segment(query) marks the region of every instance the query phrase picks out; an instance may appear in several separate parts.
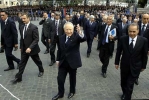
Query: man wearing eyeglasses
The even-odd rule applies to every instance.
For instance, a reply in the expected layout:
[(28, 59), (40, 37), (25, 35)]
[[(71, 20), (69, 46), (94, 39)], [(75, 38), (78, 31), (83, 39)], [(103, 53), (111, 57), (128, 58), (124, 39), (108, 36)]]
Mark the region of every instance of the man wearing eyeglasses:
[(12, 70), (14, 69), (14, 65), (13, 61), (14, 61), (18, 64), (20, 63), (20, 59), (16, 58), (12, 53), (13, 47), (18, 48), (18, 36), (16, 27), (15, 22), (8, 18), (8, 13), (5, 11), (1, 11), (0, 15), (2, 20), (1, 25), (1, 49), (0, 53), (4, 52), (5, 50), (5, 53), (8, 65), (9, 65), (7, 69), (3, 70), (6, 71)]

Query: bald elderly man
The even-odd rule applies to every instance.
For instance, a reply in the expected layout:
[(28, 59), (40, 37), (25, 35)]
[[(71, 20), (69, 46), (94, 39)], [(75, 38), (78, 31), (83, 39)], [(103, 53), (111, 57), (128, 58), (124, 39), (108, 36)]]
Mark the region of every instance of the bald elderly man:
[(82, 65), (80, 53), (80, 43), (85, 41), (86, 39), (84, 33), (80, 30), (80, 26), (78, 24), (77, 27), (77, 32), (74, 32), (74, 27), (72, 23), (70, 22), (68, 22), (64, 24), (64, 32), (65, 34), (60, 37), (59, 40), (59, 46), (57, 56), (57, 60), (56, 62), (59, 68), (58, 69), (58, 75), (57, 79), (58, 83), (58, 94), (51, 99), (54, 100), (58, 100), (59, 98), (63, 98), (64, 94), (64, 85), (67, 74), (68, 73), (69, 73), (70, 89), (68, 96), (68, 100), (69, 99), (73, 97), (75, 93), (76, 81), (76, 76), (77, 68), (81, 67)]

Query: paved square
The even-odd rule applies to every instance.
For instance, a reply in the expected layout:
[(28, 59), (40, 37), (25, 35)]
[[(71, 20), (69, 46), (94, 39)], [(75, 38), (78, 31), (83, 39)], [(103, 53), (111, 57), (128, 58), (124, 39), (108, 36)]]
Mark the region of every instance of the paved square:
[[(87, 43), (85, 42), (81, 44), (81, 48), (80, 48), (82, 59), (83, 66), (82, 67), (78, 69), (77, 76), (77, 82), (76, 95), (71, 99), (69, 100), (120, 100), (120, 97), (122, 93), (121, 91), (120, 84), (120, 75), (119, 70), (117, 71), (114, 66), (115, 52), (113, 57), (110, 61), (107, 73), (107, 78), (103, 78), (101, 75), (101, 64), (98, 56), (99, 52), (96, 50), (97, 42), (98, 41), (94, 40), (92, 50), (91, 56), (88, 58), (86, 56), (87, 47)], [(0, 55), (0, 76), (0, 83), (21, 100), (51, 100), (53, 96), (57, 95), (57, 74), (58, 70), (56, 65), (50, 66), (49, 67), (50, 59), (50, 54), (44, 54), (45, 49), (46, 49), (41, 42), (41, 38), (39, 44), (41, 49), (40, 56), (41, 59), (43, 63), (43, 65), (45, 72), (43, 76), (44, 77), (38, 78), (38, 68), (30, 58), (28, 62), (25, 71), (23, 75), (23, 80), (22, 82), (17, 84), (18, 85), (11, 85), (10, 81), (14, 78), (15, 74), (19, 71), (16, 69), (11, 71), (5, 72), (3, 70), (8, 67), (4, 53)], [(135, 85), (132, 99), (149, 99), (149, 65), (148, 63), (147, 68), (144, 72), (141, 73), (139, 80), (139, 86)], [(1, 87), (0, 88), (0, 100), (18, 100), (14, 98), (10, 95), (10, 94)], [(65, 94), (63, 99), (60, 100), (68, 100), (67, 96), (69, 92), (69, 79), (68, 75), (65, 84)], [(39, 21), (32, 21), (36, 26), (37, 24), (39, 29), (40, 37), (41, 37), (41, 32), (42, 26), (38, 25)], [(13, 51), (14, 55), (20, 58), (20, 52), (19, 50), (17, 51)], [(16, 25), (18, 26), (18, 24), (16, 21)]]

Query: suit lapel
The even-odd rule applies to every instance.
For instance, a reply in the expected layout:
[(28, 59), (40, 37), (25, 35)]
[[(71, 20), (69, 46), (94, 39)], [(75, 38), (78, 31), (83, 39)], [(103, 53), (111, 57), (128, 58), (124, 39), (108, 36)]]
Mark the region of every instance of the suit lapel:
[(129, 36), (128, 36), (125, 42), (128, 50), (130, 54), (129, 45)]
[(137, 38), (136, 43), (134, 47), (133, 52), (134, 53), (137, 48), (138, 48), (140, 44), (139, 45), (140, 39), (138, 35)]

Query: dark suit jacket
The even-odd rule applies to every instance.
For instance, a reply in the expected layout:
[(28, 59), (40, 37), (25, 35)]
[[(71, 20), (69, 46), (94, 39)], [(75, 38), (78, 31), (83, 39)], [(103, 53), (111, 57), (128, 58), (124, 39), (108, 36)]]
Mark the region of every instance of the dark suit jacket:
[[(52, 30), (52, 31), (50, 35), (49, 39), (51, 39), (51, 43), (54, 39), (54, 35), (55, 37), (57, 35), (56, 30), (55, 21), (56, 20), (52, 21), (52, 26), (51, 24)], [(64, 34), (64, 29), (63, 28), (64, 24), (62, 20), (59, 20), (58, 29), (58, 36), (60, 36)]]
[(20, 29), (23, 24), (24, 26), (24, 24), (21, 18), (19, 17), (18, 17), (19, 29)]
[(1, 23), (1, 45), (7, 46), (8, 47), (12, 47), (16, 44), (18, 44), (18, 35), (15, 22), (9, 18), (8, 19), (5, 26), (5, 22), (3, 20)]
[[(148, 39), (148, 52), (149, 50), (149, 24), (148, 24), (144, 33), (143, 36), (144, 37)], [(139, 23), (139, 35), (141, 35), (141, 27), (142, 23)]]
[(118, 40), (119, 40), (121, 36), (129, 35), (128, 34), (128, 26), (127, 22), (124, 28), (122, 28), (122, 22), (120, 23), (118, 23), (118, 34), (119, 32), (118, 36)]
[(34, 55), (40, 52), (40, 49), (38, 44), (39, 40), (39, 34), (37, 26), (33, 25), (35, 24), (30, 23), (28, 27), (26, 33), (25, 31), (24, 40), (23, 37), (23, 32), (24, 26), (21, 27), (21, 33), (20, 46), (21, 52), (23, 52), (28, 48), (32, 49), (31, 50), (31, 52), (27, 55)]
[[(117, 50), (115, 61), (115, 65), (119, 65), (120, 59), (121, 61), (121, 69), (123, 70), (127, 70), (129, 67), (130, 65), (130, 69), (133, 76), (136, 77), (138, 76), (141, 70), (141, 69), (145, 69), (147, 64), (147, 58), (148, 60), (147, 52), (148, 54), (147, 47), (148, 43), (146, 38), (138, 36), (137, 39), (135, 46), (133, 50), (133, 53), (130, 53), (129, 48), (129, 36), (124, 36), (120, 38), (119, 44)], [(122, 53), (122, 58), (121, 55)], [(121, 60), (120, 58), (121, 57)]]
[(52, 21), (49, 17), (45, 22), (45, 20), (41, 20), (39, 23), (39, 25), (43, 25), (42, 30), (42, 35), (44, 35), (44, 36), (49, 38), (51, 33), (52, 29), (51, 25)]
[[(118, 34), (119, 34), (117, 30), (117, 26), (116, 26), (112, 24), (111, 27), (110, 31), (111, 30), (115, 28), (116, 28), (116, 30), (117, 36), (113, 38), (115, 39), (111, 41), (109, 38), (109, 44), (108, 42), (109, 46), (109, 49), (110, 53), (109, 51), (110, 54), (108, 55), (112, 56), (113, 55), (114, 47), (114, 43), (116, 39), (117, 41), (117, 38)], [(99, 44), (99, 48), (101, 48), (102, 44), (102, 43), (104, 36), (106, 25), (107, 24), (103, 25), (102, 25), (101, 29), (100, 33), (101, 31), (100, 35), (101, 33)]]
[(67, 44), (67, 47), (65, 46), (66, 36), (65, 34), (60, 37), (59, 39), (60, 43), (60, 47), (58, 51), (57, 57), (57, 61), (60, 61), (59, 67), (61, 67), (61, 65), (65, 59), (67, 62), (68, 62), (71, 68), (75, 69), (82, 66), (82, 64), (80, 54), (80, 42), (82, 42), (86, 40), (85, 35), (84, 38), (82, 38), (77, 34), (79, 33), (74, 32), (72, 36), (70, 38)]
[(90, 21), (87, 21), (84, 28), (84, 32), (87, 38), (90, 39), (94, 39), (94, 38), (97, 33), (97, 23), (95, 22), (92, 23), (92, 25), (90, 25)]

